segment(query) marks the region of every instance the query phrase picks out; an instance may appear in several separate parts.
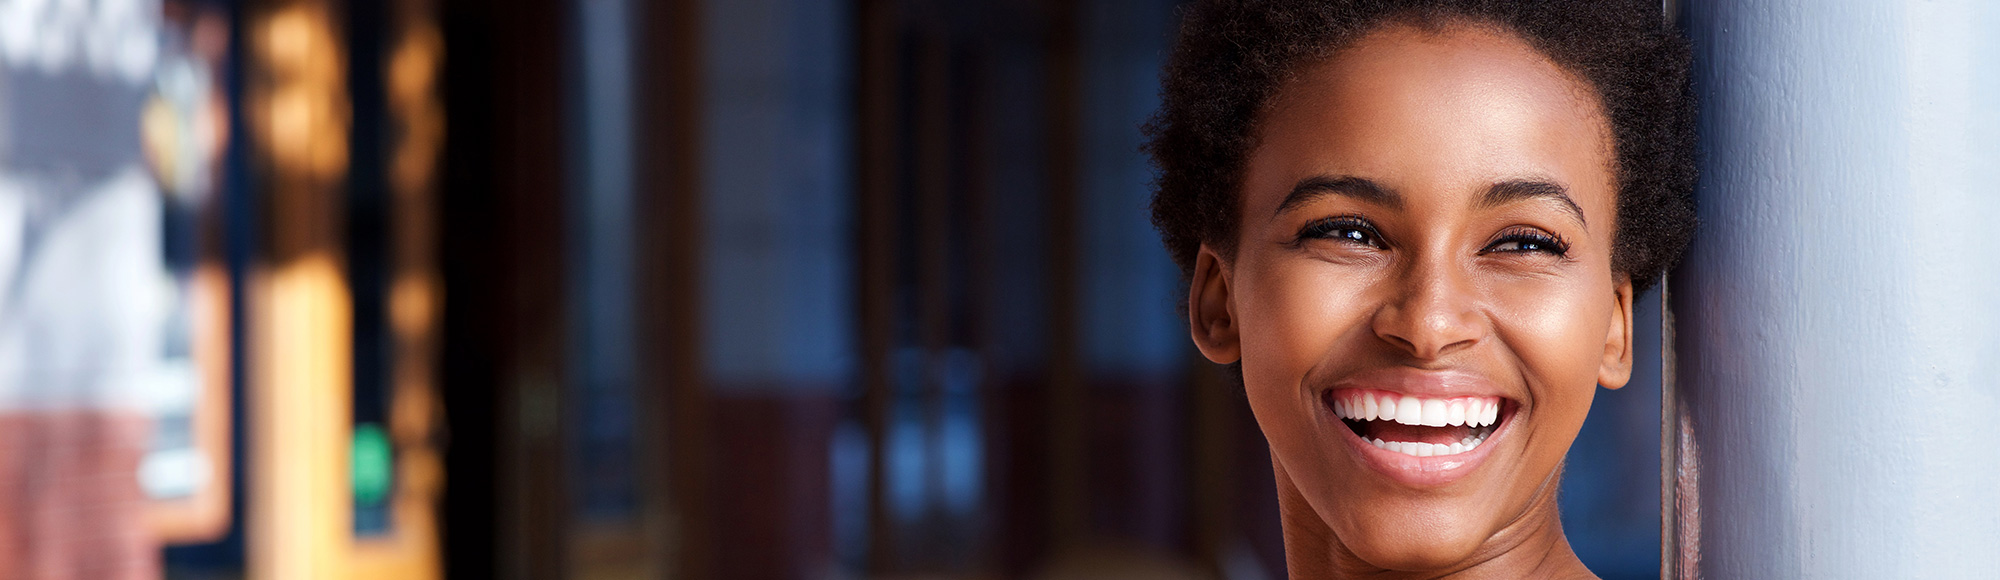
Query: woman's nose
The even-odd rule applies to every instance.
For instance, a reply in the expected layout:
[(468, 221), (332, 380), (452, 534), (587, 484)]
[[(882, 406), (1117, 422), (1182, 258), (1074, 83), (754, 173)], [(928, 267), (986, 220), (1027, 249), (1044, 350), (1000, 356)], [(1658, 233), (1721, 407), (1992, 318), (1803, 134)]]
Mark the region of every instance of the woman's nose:
[(1377, 309), (1372, 321), (1373, 329), (1379, 338), (1419, 360), (1435, 360), (1475, 345), (1482, 336), (1473, 288), (1466, 274), (1448, 260), (1420, 260), (1404, 267), (1394, 280), (1393, 294)]

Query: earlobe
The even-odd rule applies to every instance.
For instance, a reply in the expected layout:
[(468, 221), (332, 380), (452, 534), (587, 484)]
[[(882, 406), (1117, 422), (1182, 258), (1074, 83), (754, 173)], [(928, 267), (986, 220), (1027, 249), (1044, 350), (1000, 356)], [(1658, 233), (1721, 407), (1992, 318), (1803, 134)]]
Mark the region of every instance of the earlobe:
[(1600, 369), (1599, 385), (1609, 389), (1620, 389), (1630, 381), (1633, 365), (1633, 340), (1635, 325), (1633, 314), (1633, 286), (1627, 279), (1619, 282), (1615, 290), (1612, 319), (1607, 332), (1604, 354)]
[(1232, 289), (1227, 269), (1214, 251), (1203, 244), (1197, 255), (1188, 296), (1188, 317), (1192, 339), (1204, 356), (1215, 363), (1226, 364), (1237, 362), (1240, 358), (1240, 345), (1234, 310)]

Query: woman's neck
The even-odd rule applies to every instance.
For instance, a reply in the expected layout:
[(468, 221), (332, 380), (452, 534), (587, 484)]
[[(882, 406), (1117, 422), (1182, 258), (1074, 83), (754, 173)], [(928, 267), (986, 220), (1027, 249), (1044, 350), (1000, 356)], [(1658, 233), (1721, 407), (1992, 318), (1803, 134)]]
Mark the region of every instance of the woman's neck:
[(1559, 468), (1535, 495), (1529, 507), (1521, 516), (1498, 532), (1461, 564), (1444, 570), (1408, 572), (1386, 570), (1363, 561), (1349, 550), (1308, 503), (1280, 465), (1276, 469), (1288, 577), (1298, 580), (1326, 580), (1350, 578), (1449, 578), (1458, 580), (1536, 578), (1596, 578), (1575, 554), (1564, 536), (1555, 502), (1554, 486), (1561, 479)]

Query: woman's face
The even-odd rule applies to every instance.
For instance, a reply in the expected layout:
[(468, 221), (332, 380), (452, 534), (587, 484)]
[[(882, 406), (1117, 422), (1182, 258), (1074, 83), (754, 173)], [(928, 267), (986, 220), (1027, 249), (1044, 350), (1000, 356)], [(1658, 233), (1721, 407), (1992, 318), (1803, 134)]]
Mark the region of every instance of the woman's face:
[(1286, 494), (1305, 501), (1344, 551), (1366, 564), (1396, 570), (1439, 570), (1468, 565), (1506, 550), (1511, 529), (1526, 526), (1531, 506), (1552, 503), (1559, 466), (1588, 411), (1595, 386), (1622, 387), (1630, 372), (1630, 285), (1610, 269), (1615, 217), (1613, 151), (1607, 122), (1591, 90), (1514, 36), (1477, 27), (1453, 27), (1437, 34), (1391, 26), (1308, 68), (1281, 89), (1261, 119), (1243, 183), (1239, 247), (1227, 263), (1204, 247), (1190, 296), (1194, 336), (1205, 354), (1221, 363), (1240, 359), (1250, 405), (1274, 452)]

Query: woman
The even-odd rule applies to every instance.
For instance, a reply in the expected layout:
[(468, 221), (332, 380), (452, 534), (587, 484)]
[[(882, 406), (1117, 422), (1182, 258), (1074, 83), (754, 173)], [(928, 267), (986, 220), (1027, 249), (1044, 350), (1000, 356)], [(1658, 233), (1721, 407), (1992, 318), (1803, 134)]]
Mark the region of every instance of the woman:
[(1163, 106), (1147, 130), (1159, 174), (1154, 221), (1189, 281), (1188, 316), (1194, 343), (1209, 360), (1237, 366), (1254, 414), (1273, 451), (1289, 573), (1294, 578), (1399, 577), (1592, 577), (1563, 538), (1555, 500), (1562, 463), (1599, 387), (1621, 388), (1632, 373), (1632, 298), (1654, 283), (1682, 250), (1692, 229), (1692, 107), (1686, 43), (1664, 28), (1657, 2), (1587, 2), (1216, 0), (1191, 5), (1164, 77)]

